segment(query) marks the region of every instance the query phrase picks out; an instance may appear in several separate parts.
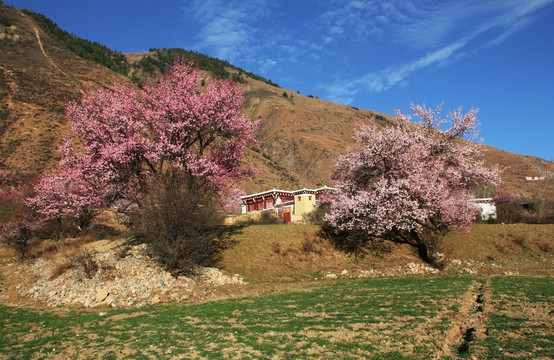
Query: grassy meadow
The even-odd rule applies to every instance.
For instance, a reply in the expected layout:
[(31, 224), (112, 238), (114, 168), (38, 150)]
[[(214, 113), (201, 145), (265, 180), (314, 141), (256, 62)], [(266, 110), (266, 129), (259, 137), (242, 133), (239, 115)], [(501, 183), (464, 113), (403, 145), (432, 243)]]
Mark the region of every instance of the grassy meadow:
[(38, 307), (0, 305), (0, 359), (371, 359), (554, 359), (554, 281), (552, 263), (554, 225), (475, 225), (471, 233), (450, 234), (443, 246), (449, 256), (476, 266), (477, 272), (471, 275), (462, 271), (447, 271), (437, 275), (386, 276), (364, 279), (348, 276), (328, 279), (326, 273), (340, 274), (342, 269), (353, 275), (360, 269), (401, 267), (408, 262), (418, 260), (414, 249), (404, 245), (393, 245), (388, 253), (356, 258), (335, 251), (318, 236), (318, 226), (282, 225), (253, 225), (237, 229), (228, 240), (231, 245), (222, 255), (219, 267), (228, 273), (240, 273), (249, 284), (225, 300), (162, 304), (130, 309), (97, 308), (91, 309), (63, 307), (44, 309)]
[(158, 305), (139, 309), (92, 311), (35, 310), (2, 306), (0, 312), (2, 335), (0, 339), (0, 357), (11, 359), (95, 359), (281, 359), (292, 358), (315, 359), (425, 359), (440, 358), (549, 359), (554, 357), (552, 302), (554, 295), (554, 280), (549, 277), (503, 277), (439, 276), (387, 279), (345, 280), (308, 285), (295, 291), (279, 292), (228, 300), (187, 305), (173, 304)]

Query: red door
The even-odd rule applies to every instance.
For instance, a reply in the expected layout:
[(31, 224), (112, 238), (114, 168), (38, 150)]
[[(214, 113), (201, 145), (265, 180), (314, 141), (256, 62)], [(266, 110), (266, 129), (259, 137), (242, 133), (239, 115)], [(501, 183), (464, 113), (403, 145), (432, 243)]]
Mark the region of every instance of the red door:
[(284, 219), (286, 223), (291, 222), (291, 214), (290, 212), (286, 212), (282, 215), (284, 215)]

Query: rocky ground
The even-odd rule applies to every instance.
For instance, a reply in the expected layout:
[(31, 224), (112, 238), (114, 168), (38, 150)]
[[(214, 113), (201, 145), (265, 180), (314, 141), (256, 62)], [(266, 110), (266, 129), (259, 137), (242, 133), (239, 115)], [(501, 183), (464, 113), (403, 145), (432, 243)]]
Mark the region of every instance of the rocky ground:
[(197, 301), (227, 292), (229, 287), (242, 287), (246, 282), (238, 275), (228, 275), (215, 268), (204, 268), (196, 277), (175, 277), (155, 263), (147, 253), (145, 245), (123, 247), (109, 246), (94, 252), (87, 252), (79, 258), (69, 263), (43, 258), (21, 262), (13, 260), (4, 260), (2, 279), (8, 279), (13, 286), (4, 285), (0, 297), (2, 303), (28, 303), (45, 304), (51, 307), (66, 305), (90, 307), (104, 306), (119, 307), (136, 307), (168, 301)]
[[(242, 293), (252, 293), (256, 285), (250, 285), (238, 274), (227, 274), (217, 268), (205, 268), (195, 277), (175, 277), (161, 268), (148, 255), (145, 245), (126, 246), (108, 241), (94, 243), (93, 249), (84, 251), (79, 257), (68, 262), (43, 257), (23, 262), (5, 259), (2, 268), (2, 291), (0, 295), (0, 301), (6, 304), (46, 305), (50, 307), (66, 306), (87, 307), (136, 307), (163, 302), (191, 302), (236, 296)], [(393, 266), (386, 269), (365, 269), (328, 271), (313, 279), (317, 281), (322, 281), (350, 277), (358, 278), (403, 276), (421, 274), (436, 274), (440, 271), (421, 263), (410, 262), (404, 265)], [(451, 260), (447, 269), (459, 272), (473, 274), (481, 264), (471, 261)]]

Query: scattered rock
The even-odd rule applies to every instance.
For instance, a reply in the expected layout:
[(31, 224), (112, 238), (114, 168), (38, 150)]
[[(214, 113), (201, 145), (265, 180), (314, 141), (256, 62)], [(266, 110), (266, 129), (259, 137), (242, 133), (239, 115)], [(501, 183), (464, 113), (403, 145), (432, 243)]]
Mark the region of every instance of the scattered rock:
[(412, 263), (407, 263), (406, 266), (407, 272), (410, 274), (434, 274), (439, 273), (439, 270), (435, 268), (422, 264)]
[(462, 265), (462, 261), (458, 259), (452, 259), (451, 261), (451, 265), (456, 266), (460, 266)]
[(44, 302), (49, 306), (56, 306), (69, 304), (88, 307), (105, 306), (117, 307), (122, 306), (143, 306), (149, 304), (155, 304), (165, 301), (189, 301), (193, 298), (195, 293), (202, 293), (203, 297), (213, 297), (213, 292), (221, 285), (234, 285), (238, 286), (246, 284), (243, 278), (238, 273), (230, 276), (215, 268), (205, 268), (198, 277), (186, 277), (180, 276), (176, 278), (162, 268), (149, 257), (144, 244), (131, 247), (126, 256), (122, 259), (118, 254), (117, 248), (106, 246), (99, 252), (91, 255), (98, 266), (98, 270), (91, 278), (87, 277), (82, 267), (76, 267), (70, 268), (60, 275), (52, 279), (52, 272), (55, 267), (52, 261), (40, 258), (28, 263), (19, 263), (14, 265), (19, 273), (30, 273), (37, 278), (36, 282), (26, 284), (17, 288), (19, 295)]
[(225, 275), (221, 270), (214, 268), (205, 268), (201, 276), (203, 280), (207, 283), (219, 286), (229, 284), (234, 284), (232, 285), (241, 284), (245, 284), (244, 279), (237, 274), (235, 274), (232, 276)]

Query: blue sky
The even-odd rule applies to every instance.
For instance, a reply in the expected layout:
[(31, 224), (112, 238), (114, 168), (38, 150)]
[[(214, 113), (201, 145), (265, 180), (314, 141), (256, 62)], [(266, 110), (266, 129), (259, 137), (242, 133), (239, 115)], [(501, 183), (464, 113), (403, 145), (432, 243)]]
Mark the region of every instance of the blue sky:
[(433, 108), (442, 102), (444, 114), (460, 106), (465, 110), (477, 107), (483, 142), (507, 151), (554, 160), (554, 0), (453, 0), (431, 1), (412, 0), (368, 1), (237, 0), (145, 1), (4, 0), (4, 4), (25, 8), (44, 14), (70, 33), (100, 43), (120, 52), (142, 52), (151, 48), (178, 47), (218, 57), (274, 81), (284, 88), (351, 106), (392, 114), (394, 106), (408, 112), (410, 102), (423, 103)]

